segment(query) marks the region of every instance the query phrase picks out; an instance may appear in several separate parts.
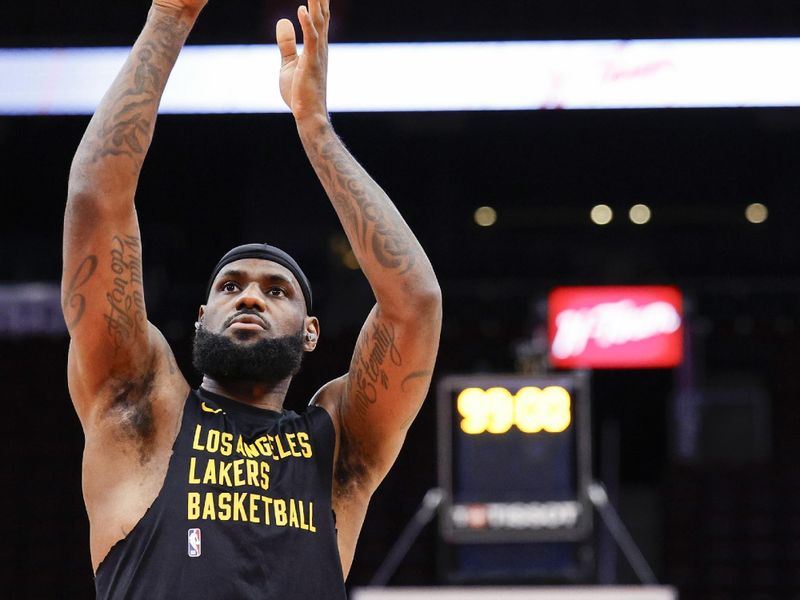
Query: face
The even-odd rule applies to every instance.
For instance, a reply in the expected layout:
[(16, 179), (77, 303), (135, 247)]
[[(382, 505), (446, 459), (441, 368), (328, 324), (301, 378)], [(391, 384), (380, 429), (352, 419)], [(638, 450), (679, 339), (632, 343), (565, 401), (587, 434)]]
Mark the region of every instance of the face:
[(291, 271), (276, 263), (260, 259), (243, 259), (226, 265), (215, 279), (206, 305), (201, 307), (194, 351), (195, 366), (206, 375), (220, 379), (276, 382), (295, 373), (299, 366), (303, 352), (315, 349), (319, 328), (317, 318), (306, 316), (306, 308), (301, 289)]
[(256, 341), (265, 337), (276, 337), (296, 333), (300, 328), (313, 335), (319, 334), (317, 320), (306, 315), (305, 304), (301, 289), (291, 271), (279, 264), (260, 259), (243, 259), (226, 265), (216, 277), (206, 305), (200, 309), (200, 321), (206, 330), (243, 343)]

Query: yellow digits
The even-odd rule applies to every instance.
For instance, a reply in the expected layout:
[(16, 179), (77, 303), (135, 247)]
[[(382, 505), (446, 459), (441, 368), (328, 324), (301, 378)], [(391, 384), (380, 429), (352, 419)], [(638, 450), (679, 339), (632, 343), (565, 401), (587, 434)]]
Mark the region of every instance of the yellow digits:
[(462, 417), (461, 428), (465, 433), (474, 435), (483, 433), (504, 434), (514, 425), (523, 433), (537, 433), (541, 432), (558, 433), (565, 431), (572, 422), (571, 405), (571, 396), (565, 388), (558, 386), (550, 386), (543, 389), (535, 387), (523, 387), (514, 396), (508, 389), (496, 387), (485, 390), (478, 388), (467, 388), (460, 393), (457, 399), (457, 410)]

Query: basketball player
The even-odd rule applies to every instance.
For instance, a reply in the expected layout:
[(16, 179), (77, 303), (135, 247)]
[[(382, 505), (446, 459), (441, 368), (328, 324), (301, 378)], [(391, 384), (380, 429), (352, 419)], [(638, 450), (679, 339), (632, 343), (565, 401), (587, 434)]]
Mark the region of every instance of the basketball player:
[(311, 285), (298, 264), (284, 251), (263, 243), (242, 245), (224, 255), (212, 272), (195, 327), (194, 364), (204, 375), (200, 389), (190, 390), (163, 335), (146, 319), (139, 229), (133, 202), (140, 170), (152, 138), (158, 105), (173, 65), (206, 0), (153, 0), (147, 21), (124, 66), (100, 104), (78, 148), (70, 174), (64, 237), (63, 309), (71, 337), (68, 364), (69, 390), (85, 433), (83, 488), (90, 525), (90, 545), (98, 598), (157, 599), (344, 599), (344, 584), (371, 496), (395, 460), (409, 427), (427, 393), (438, 345), (441, 319), (441, 293), (427, 256), (392, 203), (343, 146), (329, 123), (326, 100), (329, 0), (311, 0), (297, 12), (305, 46), (298, 55), (293, 24), (283, 19), (276, 26), (281, 57), (280, 90), (293, 115), (303, 147), (338, 216), (377, 300), (359, 336), (347, 374), (321, 387), (302, 416), (283, 409), (284, 396), (305, 352), (312, 352), (320, 340), (320, 324), (313, 314)]

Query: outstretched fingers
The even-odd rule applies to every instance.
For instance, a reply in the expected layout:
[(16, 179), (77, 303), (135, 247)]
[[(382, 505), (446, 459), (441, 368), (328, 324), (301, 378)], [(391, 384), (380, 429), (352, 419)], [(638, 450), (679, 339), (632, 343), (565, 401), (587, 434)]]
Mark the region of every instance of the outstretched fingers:
[(323, 31), (326, 27), (329, 16), (329, 0), (308, 0), (309, 10), (313, 21), (318, 31)]
[(303, 35), (304, 53), (307, 54), (315, 54), (317, 50), (319, 35), (308, 9), (306, 6), (302, 5), (298, 8), (298, 17)]
[[(302, 34), (303, 50), (299, 53), (297, 45), (297, 32), (291, 21), (282, 18), (276, 25), (276, 38), (282, 60), (279, 82), (281, 96), (298, 120), (311, 115), (327, 115), (326, 101), (327, 51), (327, 21), (317, 28), (308, 6), (302, 5), (298, 9), (297, 14)], [(321, 10), (320, 0), (313, 0), (315, 12)]]

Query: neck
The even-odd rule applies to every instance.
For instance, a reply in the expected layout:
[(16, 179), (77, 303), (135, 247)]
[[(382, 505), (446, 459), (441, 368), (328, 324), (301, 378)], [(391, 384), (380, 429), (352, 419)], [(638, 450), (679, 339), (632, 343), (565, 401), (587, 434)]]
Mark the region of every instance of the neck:
[(291, 381), (291, 377), (274, 384), (259, 382), (251, 382), (241, 381), (231, 382), (227, 381), (223, 382), (204, 375), (201, 387), (208, 391), (248, 405), (280, 412), (283, 408), (283, 404)]

